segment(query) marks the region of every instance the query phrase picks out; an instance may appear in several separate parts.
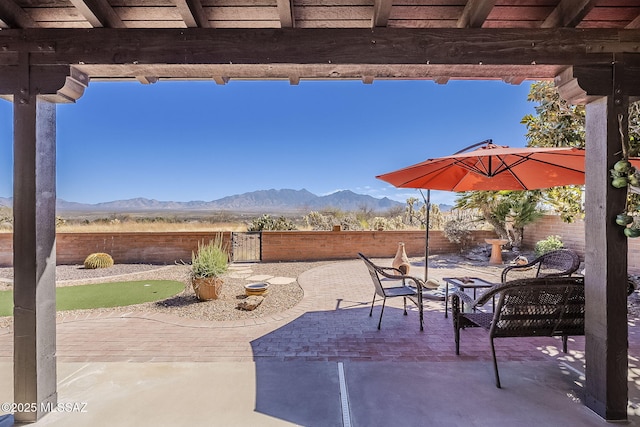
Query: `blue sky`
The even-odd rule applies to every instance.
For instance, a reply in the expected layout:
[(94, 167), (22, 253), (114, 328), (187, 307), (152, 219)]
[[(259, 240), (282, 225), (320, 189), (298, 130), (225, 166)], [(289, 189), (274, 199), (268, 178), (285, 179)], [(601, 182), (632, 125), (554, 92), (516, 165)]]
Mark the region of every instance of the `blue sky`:
[[(524, 115), (533, 112), (534, 104), (526, 101), (530, 82), (515, 86), (496, 81), (451, 81), (444, 86), (428, 81), (376, 81), (369, 86), (357, 81), (302, 81), (295, 87), (284, 81), (232, 81), (223, 86), (210, 82), (161, 82), (151, 85), (128, 82), (106, 83), (92, 82), (77, 103), (58, 105), (57, 178), (58, 197), (69, 201), (92, 203), (139, 197), (168, 201), (214, 200), (225, 196), (258, 190), (291, 188), (308, 190), (320, 196), (345, 188), (358, 193), (404, 201), (409, 197), (419, 197), (417, 190), (395, 189), (374, 176), (430, 158), (451, 154), (469, 145), (488, 139), (502, 145), (524, 146), (526, 128), (519, 123)], [(12, 104), (0, 100), (0, 197), (12, 196)], [(433, 203), (452, 203), (455, 193), (433, 192)]]

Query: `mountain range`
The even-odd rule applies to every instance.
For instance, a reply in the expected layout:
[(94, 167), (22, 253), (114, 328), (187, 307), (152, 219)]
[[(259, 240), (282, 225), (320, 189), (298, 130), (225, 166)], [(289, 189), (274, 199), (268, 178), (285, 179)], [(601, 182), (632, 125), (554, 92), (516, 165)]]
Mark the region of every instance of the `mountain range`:
[[(305, 189), (300, 190), (286, 189), (269, 189), (250, 192), (234, 195), (211, 201), (191, 201), (187, 202), (159, 201), (154, 199), (140, 198), (113, 201), (94, 204), (85, 204), (57, 199), (57, 212), (133, 212), (166, 210), (171, 211), (199, 211), (203, 210), (222, 211), (273, 213), (316, 210), (334, 208), (346, 211), (354, 211), (364, 208), (375, 211), (384, 211), (404, 204), (385, 197), (380, 199), (367, 195), (358, 194), (348, 190), (338, 191), (325, 196), (318, 196)], [(12, 198), (0, 198), (0, 205), (12, 207)]]

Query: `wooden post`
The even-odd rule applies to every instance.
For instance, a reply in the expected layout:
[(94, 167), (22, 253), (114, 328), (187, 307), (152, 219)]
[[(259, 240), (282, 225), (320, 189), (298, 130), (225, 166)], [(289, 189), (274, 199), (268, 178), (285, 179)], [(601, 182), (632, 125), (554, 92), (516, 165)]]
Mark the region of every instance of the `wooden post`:
[(56, 192), (55, 188), (56, 138), (55, 126), (56, 118), (55, 104), (42, 100), (37, 96), (21, 94), (14, 104), (14, 306), (14, 398), (16, 403), (34, 405), (29, 411), (15, 412), (15, 420), (21, 422), (34, 422), (46, 412), (47, 405), (57, 405), (56, 368), (55, 254), (55, 208)]
[(56, 355), (56, 318), (55, 277), (56, 255), (55, 228), (56, 184), (56, 102), (73, 102), (81, 96), (89, 81), (88, 76), (70, 67), (52, 67), (46, 71), (41, 67), (37, 78), (33, 77), (28, 53), (23, 51), (20, 55), (20, 63), (15, 73), (13, 96), (14, 106), (14, 185), (13, 194), (14, 232), (13, 236), (14, 294), (14, 397), (15, 403), (26, 405), (27, 410), (14, 413), (15, 422), (35, 422), (57, 405)]
[(627, 299), (627, 261), (628, 243), (622, 228), (615, 223), (615, 216), (625, 210), (626, 190), (614, 188), (611, 184), (610, 171), (615, 163), (622, 158), (622, 141), (628, 138), (628, 112), (629, 96), (640, 96), (640, 87), (635, 79), (636, 75), (623, 62), (624, 57), (619, 54), (619, 60), (609, 65), (575, 66), (565, 70), (554, 79), (560, 95), (571, 103), (586, 103), (586, 155), (585, 218), (585, 295), (586, 299), (585, 330), (586, 385), (585, 390), (586, 405), (608, 421), (627, 420), (628, 387), (627, 383), (628, 355)]
[(627, 360), (628, 344), (627, 311), (627, 240), (621, 227), (615, 223), (615, 216), (624, 211), (626, 190), (614, 188), (610, 183), (609, 172), (615, 162), (621, 159), (621, 130), (625, 139), (627, 135), (628, 98), (619, 93), (615, 96), (606, 96), (586, 105), (586, 169), (585, 262), (586, 266), (585, 281), (586, 313), (585, 317), (586, 339), (585, 357), (586, 361), (586, 405), (607, 420), (626, 420), (628, 392), (627, 383)]

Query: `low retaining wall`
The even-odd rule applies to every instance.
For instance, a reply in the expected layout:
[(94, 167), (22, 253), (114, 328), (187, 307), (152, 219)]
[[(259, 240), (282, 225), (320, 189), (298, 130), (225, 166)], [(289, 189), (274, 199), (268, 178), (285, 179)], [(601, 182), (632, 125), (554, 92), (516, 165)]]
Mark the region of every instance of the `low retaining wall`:
[[(332, 259), (354, 259), (359, 251), (371, 257), (394, 257), (398, 242), (404, 242), (407, 256), (416, 257), (424, 255), (425, 232), (421, 231), (268, 231), (262, 233), (262, 260), (266, 262), (327, 260)], [(196, 249), (198, 241), (207, 241), (215, 238), (217, 232), (143, 232), (129, 233), (58, 233), (56, 241), (57, 264), (81, 264), (89, 253), (104, 252), (111, 254), (117, 263), (140, 263), (171, 264), (182, 261), (190, 262), (192, 251)], [(545, 216), (525, 229), (523, 244), (524, 248), (533, 248), (536, 242), (552, 235), (559, 235), (567, 248), (576, 250), (584, 260), (584, 221), (578, 221), (569, 225), (556, 216)], [(432, 230), (430, 234), (430, 254), (453, 253), (459, 249), (445, 237), (442, 231)], [(0, 232), (0, 266), (11, 266), (13, 261), (13, 234)], [(640, 274), (640, 239), (629, 239), (629, 273)], [(493, 231), (474, 231), (472, 244), (483, 244), (485, 238), (496, 238)], [(231, 233), (226, 231), (223, 235), (226, 243), (230, 243)]]
[[(398, 242), (404, 242), (406, 251), (409, 256), (424, 256), (425, 231), (383, 231), (379, 232), (361, 231), (298, 231), (276, 232), (267, 231), (262, 233), (262, 260), (266, 262), (323, 260), (330, 259), (354, 259), (360, 251), (371, 257), (393, 257), (397, 249)], [(87, 255), (96, 252), (105, 252), (111, 254), (116, 263), (139, 263), (172, 264), (182, 260), (189, 262), (198, 242), (215, 238), (217, 232), (173, 232), (167, 233), (142, 232), (138, 233), (58, 233), (56, 239), (57, 264), (82, 264)], [(444, 237), (442, 231), (431, 231), (430, 236), (430, 253), (447, 253), (456, 252), (458, 248)], [(0, 266), (11, 266), (13, 259), (13, 235), (8, 233), (0, 233)], [(493, 232), (482, 231), (473, 233), (474, 241), (481, 243), (487, 238), (496, 237)], [(231, 232), (224, 232), (224, 241), (230, 243)]]

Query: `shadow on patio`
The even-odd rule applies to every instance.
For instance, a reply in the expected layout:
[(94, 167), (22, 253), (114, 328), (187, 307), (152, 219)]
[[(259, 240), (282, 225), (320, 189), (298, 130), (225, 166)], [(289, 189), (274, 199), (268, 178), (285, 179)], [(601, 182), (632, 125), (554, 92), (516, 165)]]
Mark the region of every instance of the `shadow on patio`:
[[(584, 341), (581, 336), (570, 340), (568, 356), (560, 352), (560, 340), (549, 338), (496, 339), (499, 364), (503, 378), (503, 390), (494, 386), (489, 344), (486, 333), (480, 330), (463, 331), (461, 355), (455, 357), (451, 319), (444, 319), (442, 308), (435, 302), (425, 313), (425, 332), (419, 332), (417, 310), (412, 310), (406, 318), (399, 307), (388, 307), (383, 318), (382, 330), (376, 330), (378, 305), (372, 318), (368, 316), (368, 308), (358, 301), (337, 301), (336, 310), (308, 312), (286, 325), (251, 342), (256, 370), (256, 411), (299, 425), (312, 426), (336, 426), (349, 424), (355, 426), (425, 426), (491, 425), (496, 426), (563, 426), (570, 425), (595, 426), (608, 424), (583, 405), (583, 359)], [(638, 389), (630, 382), (634, 402), (638, 402)], [(639, 421), (633, 417), (631, 426)]]

